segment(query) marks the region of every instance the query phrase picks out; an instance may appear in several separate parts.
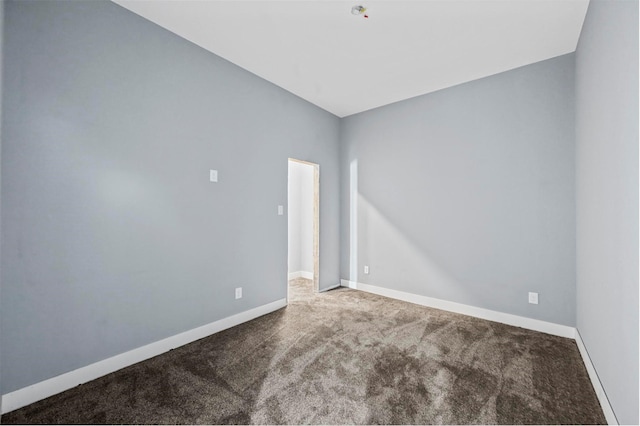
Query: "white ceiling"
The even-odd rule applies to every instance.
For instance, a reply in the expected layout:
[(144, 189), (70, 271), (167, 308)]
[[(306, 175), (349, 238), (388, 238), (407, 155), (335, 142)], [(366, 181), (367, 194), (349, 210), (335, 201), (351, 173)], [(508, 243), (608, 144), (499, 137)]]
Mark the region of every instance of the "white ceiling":
[[(575, 51), (589, 0), (438, 0), (416, 1), (386, 0), (247, 1), (235, 0), (112, 0), (124, 7), (251, 72), (338, 116), (342, 117)], [(369, 19), (351, 14), (351, 7), (358, 4), (366, 6)]]

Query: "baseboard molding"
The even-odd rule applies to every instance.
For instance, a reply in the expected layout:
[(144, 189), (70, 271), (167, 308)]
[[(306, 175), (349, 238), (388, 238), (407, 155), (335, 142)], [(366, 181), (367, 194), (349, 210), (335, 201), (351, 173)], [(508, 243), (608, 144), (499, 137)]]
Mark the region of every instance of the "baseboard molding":
[(296, 272), (292, 272), (288, 273), (288, 280), (291, 280), (296, 279), (300, 277), (300, 271)]
[(576, 328), (543, 321), (471, 306), (467, 305), (380, 287), (347, 280), (341, 280), (342, 286), (412, 303), (462, 314), (546, 333), (575, 340), (592, 384), (608, 424), (613, 425), (619, 424), (592, 362), (579, 332)]
[(567, 326), (544, 321), (467, 305), (391, 289), (345, 280), (341, 280), (342, 286), (420, 305), (462, 314), (515, 326), (567, 338), (575, 338), (575, 328)]
[(590, 379), (599, 401), (607, 422), (610, 425), (617, 425), (619, 424), (607, 396), (603, 386), (598, 376), (594, 366), (591, 360), (585, 345), (580, 336), (579, 330), (576, 330), (575, 336), (575, 340), (588, 373)]
[(164, 353), (168, 351), (240, 324), (277, 310), (286, 306), (288, 302), (285, 298), (230, 316), (208, 324), (109, 358), (12, 392), (2, 395), (1, 406), (2, 414), (12, 411), (95, 379), (134, 364)]
[(330, 287), (319, 290), (319, 292), (324, 292), (335, 289), (342, 286), (340, 285), (342, 284), (335, 284), (337, 285), (330, 286)]
[(297, 272), (292, 272), (288, 273), (288, 280), (299, 278), (311, 279), (312, 280), (314, 279), (314, 275), (313, 272), (303, 271), (295, 271)]

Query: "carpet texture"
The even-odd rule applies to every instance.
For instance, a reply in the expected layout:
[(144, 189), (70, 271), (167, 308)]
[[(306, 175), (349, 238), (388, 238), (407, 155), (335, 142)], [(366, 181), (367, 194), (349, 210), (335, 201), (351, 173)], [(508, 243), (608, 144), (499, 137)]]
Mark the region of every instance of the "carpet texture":
[(310, 280), (298, 279), (291, 282), (289, 307), (195, 342), (2, 416), (1, 423), (166, 424), (519, 424), (605, 424), (605, 419), (574, 341), (537, 332), (411, 304), (344, 288), (320, 294), (313, 294)]

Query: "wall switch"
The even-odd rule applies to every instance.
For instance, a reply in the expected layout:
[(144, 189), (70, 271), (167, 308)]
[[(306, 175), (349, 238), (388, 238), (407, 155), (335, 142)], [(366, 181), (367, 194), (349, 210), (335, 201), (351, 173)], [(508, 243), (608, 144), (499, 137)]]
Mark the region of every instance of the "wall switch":
[(364, 272), (365, 274), (369, 274), (369, 266), (365, 265), (364, 268)]
[(218, 182), (218, 171), (216, 170), (210, 170), (210, 182)]
[(284, 207), (282, 205), (278, 205), (278, 215), (283, 215), (284, 211)]
[(538, 304), (538, 293), (534, 292), (529, 292), (528, 295), (528, 300), (530, 304)]
[(242, 298), (242, 288), (240, 287), (235, 289), (235, 299), (239, 299)]

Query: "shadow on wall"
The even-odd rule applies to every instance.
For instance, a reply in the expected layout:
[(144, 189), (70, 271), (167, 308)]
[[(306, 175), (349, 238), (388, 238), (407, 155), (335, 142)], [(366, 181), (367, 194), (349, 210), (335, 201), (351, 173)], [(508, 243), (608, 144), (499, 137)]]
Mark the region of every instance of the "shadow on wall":
[[(463, 282), (460, 277), (454, 276), (438, 257), (422, 244), (424, 223), (412, 218), (413, 212), (406, 217), (396, 214), (394, 220), (384, 213), (382, 209), (361, 192), (358, 185), (358, 160), (354, 159), (350, 164), (349, 223), (349, 280), (425, 296), (503, 311), (503, 307), (495, 303), (496, 292), (513, 293), (518, 291), (510, 288), (508, 282), (501, 282), (497, 279), (484, 282)], [(419, 228), (409, 232), (400, 228), (397, 223), (414, 224)], [(364, 274), (364, 265), (370, 266), (370, 274)], [(508, 294), (508, 297), (518, 297), (518, 294)], [(471, 210), (465, 214), (474, 214)], [(460, 251), (464, 251), (465, 247), (460, 247)], [(403, 207), (410, 209), (411, 205)], [(425, 215), (425, 221), (430, 219)]]
[[(400, 290), (419, 294), (425, 292), (425, 288), (420, 289), (415, 286), (427, 284), (426, 291), (429, 295), (436, 297), (438, 287), (457, 288), (462, 292), (462, 287), (449, 273), (442, 268), (426, 253), (406, 236), (359, 192), (358, 183), (358, 160), (354, 159), (350, 164), (350, 248), (349, 281), (358, 282), (359, 272), (365, 263), (360, 260), (386, 259), (384, 262), (376, 262), (375, 270), (367, 277), (361, 276), (362, 280), (368, 284), (383, 286), (393, 285)], [(410, 281), (413, 276), (420, 276), (424, 279), (418, 283)]]
[[(432, 255), (423, 249), (397, 227), (363, 196), (358, 194), (358, 232), (359, 236), (360, 258), (371, 264), (370, 274), (361, 276), (362, 282), (373, 285), (395, 289), (401, 291), (449, 300), (453, 297), (455, 301), (466, 300), (478, 301), (483, 294), (473, 292), (474, 286), (465, 286), (437, 262)], [(359, 261), (364, 267), (365, 261)], [(421, 277), (418, 282), (415, 277)]]

